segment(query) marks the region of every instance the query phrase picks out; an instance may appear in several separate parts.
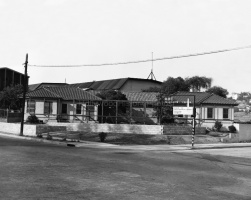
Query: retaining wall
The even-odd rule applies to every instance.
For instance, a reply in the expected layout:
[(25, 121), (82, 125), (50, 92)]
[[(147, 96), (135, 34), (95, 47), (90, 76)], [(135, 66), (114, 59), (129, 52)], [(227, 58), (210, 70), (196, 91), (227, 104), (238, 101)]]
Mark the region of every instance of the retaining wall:
[[(192, 133), (192, 126), (176, 126), (168, 125), (164, 125), (163, 128), (163, 134), (166, 135), (191, 135)], [(196, 127), (195, 130), (195, 134), (203, 135), (206, 134), (206, 128), (204, 127)]]
[[(28, 136), (37, 136), (38, 134), (50, 132), (62, 131), (66, 131), (66, 126), (51, 126), (40, 124), (42, 125), (24, 124), (23, 135)], [(20, 123), (10, 123), (0, 122), (0, 132), (11, 133), (15, 135), (19, 135), (20, 133), (21, 126)]]
[(79, 124), (69, 124), (68, 123), (67, 130), (71, 131), (75, 131), (94, 132), (103, 132), (110, 133), (108, 132), (116, 133), (120, 133), (139, 134), (150, 134), (159, 135), (163, 133), (163, 126), (157, 125), (140, 125), (120, 124), (82, 124), (77, 123)]
[(239, 124), (235, 123), (234, 126), (236, 127), (237, 131), (239, 134), (239, 141), (251, 141), (251, 124)]

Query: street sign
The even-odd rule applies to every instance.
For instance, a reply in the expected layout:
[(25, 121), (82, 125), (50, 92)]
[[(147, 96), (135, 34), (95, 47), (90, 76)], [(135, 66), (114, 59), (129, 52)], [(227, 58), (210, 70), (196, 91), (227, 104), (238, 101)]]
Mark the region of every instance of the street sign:
[(193, 115), (193, 107), (173, 107), (173, 115)]

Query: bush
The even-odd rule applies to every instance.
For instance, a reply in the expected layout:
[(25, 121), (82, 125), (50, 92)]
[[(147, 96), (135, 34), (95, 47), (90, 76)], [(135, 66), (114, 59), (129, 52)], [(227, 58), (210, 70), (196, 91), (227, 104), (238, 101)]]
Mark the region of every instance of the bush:
[(228, 127), (228, 128), (231, 134), (232, 133), (236, 133), (236, 129), (235, 126), (232, 125)]
[(30, 115), (29, 117), (28, 115), (26, 122), (33, 124), (35, 124), (39, 123), (39, 119), (34, 115)]
[(100, 134), (99, 132), (99, 137), (101, 142), (104, 142), (107, 136), (107, 133), (101, 132)]
[(220, 130), (222, 127), (222, 123), (218, 121), (216, 121), (214, 127), (215, 130), (216, 128), (216, 131), (220, 132)]

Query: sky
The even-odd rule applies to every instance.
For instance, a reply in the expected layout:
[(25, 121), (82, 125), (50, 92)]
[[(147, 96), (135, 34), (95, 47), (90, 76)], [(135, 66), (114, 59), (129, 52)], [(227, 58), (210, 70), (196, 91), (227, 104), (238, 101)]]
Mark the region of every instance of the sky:
[[(251, 0), (245, 0), (104, 0), (0, 0), (0, 67), (7, 67), (23, 73), (26, 53), (29, 54), (29, 65), (62, 65), (66, 66), (123, 62), (151, 59), (153, 54), (153, 58), (158, 58), (198, 53), (226, 49), (251, 45)], [(205, 76), (213, 79), (212, 86), (220, 86), (226, 89), (231, 93), (251, 91), (251, 47), (241, 50), (201, 56), (125, 65), (52, 68), (28, 66), (29, 84), (44, 82), (59, 82), (76, 83), (129, 77), (136, 78), (148, 78), (153, 64), (153, 73), (158, 81), (163, 81), (170, 77), (179, 77)]]

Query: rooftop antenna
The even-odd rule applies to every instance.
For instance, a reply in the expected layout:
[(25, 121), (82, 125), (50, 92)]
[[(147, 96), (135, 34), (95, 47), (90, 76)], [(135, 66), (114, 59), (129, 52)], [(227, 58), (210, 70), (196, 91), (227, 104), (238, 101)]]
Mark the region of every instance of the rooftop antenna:
[[(149, 75), (147, 79), (149, 79), (150, 78), (151, 80), (156, 80), (156, 79), (153, 73), (153, 52), (152, 52), (152, 69), (151, 69), (151, 73)], [(150, 77), (151, 77), (151, 78)]]

